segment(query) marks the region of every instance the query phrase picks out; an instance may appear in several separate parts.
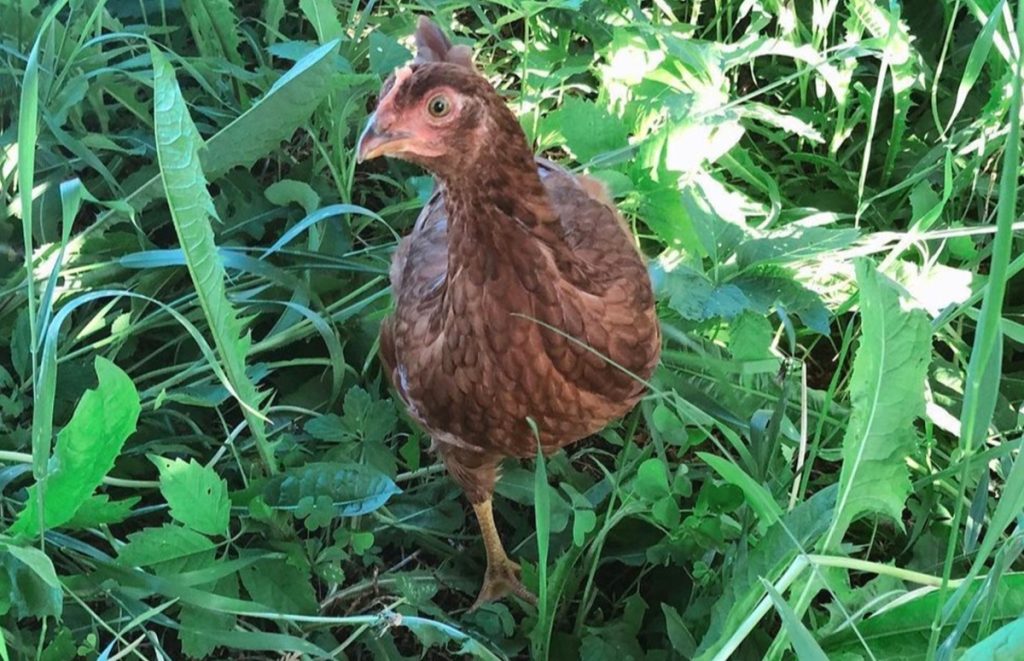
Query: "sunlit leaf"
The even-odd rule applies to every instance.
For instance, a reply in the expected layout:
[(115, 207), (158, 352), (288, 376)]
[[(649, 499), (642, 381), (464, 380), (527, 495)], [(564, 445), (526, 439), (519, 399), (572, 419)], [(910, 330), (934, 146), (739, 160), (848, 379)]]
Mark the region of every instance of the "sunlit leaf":
[(902, 309), (899, 294), (866, 259), (857, 263), (862, 325), (861, 343), (855, 358), (851, 383), (851, 417), (843, 442), (843, 458), (835, 516), (825, 543), (826, 548), (837, 547), (851, 521), (867, 514), (885, 515), (899, 524), (906, 497), (910, 490), (909, 471), (905, 461), (914, 451), (917, 439), (914, 422), (924, 411), (924, 380), (930, 358), (931, 336), (927, 315), (920, 309)]
[(189, 528), (208, 535), (226, 535), (228, 526), (230, 509), (228, 496), (227, 483), (210, 467), (200, 465), (193, 460), (186, 462), (180, 459), (169, 460), (164, 458), (152, 457), (160, 472), (160, 490), (170, 507), (170, 516)]
[[(98, 486), (112, 467), (127, 438), (135, 429), (140, 410), (139, 396), (131, 379), (118, 367), (104, 358), (96, 357), (95, 364), (98, 384), (95, 390), (87, 390), (80, 401), (71, 420), (58, 435), (53, 457), (49, 465), (44, 504), (45, 528), (60, 527), (69, 521)], [(34, 535), (40, 532), (37, 487), (33, 486), (29, 490), (27, 505), (11, 528), (12, 533)]]

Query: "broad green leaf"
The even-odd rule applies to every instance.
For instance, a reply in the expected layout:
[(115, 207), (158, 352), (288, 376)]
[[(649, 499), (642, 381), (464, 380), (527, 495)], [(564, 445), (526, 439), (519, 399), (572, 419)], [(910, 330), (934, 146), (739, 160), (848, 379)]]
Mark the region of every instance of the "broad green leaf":
[(197, 646), (195, 649), (223, 647), (234, 650), (242, 650), (256, 652), (272, 652), (275, 656), (289, 657), (290, 652), (301, 653), (309, 658), (331, 658), (330, 652), (320, 647), (301, 636), (250, 630), (225, 630), (196, 628), (189, 631), (191, 644)]
[(242, 321), (226, 296), (224, 269), (218, 254), (210, 221), (217, 217), (199, 158), (202, 141), (193, 124), (170, 65), (155, 45), (151, 49), (154, 71), (154, 106), (156, 145), (163, 183), (174, 226), (202, 309), (210, 328), (219, 357), (234, 397), (238, 400), (267, 470), (274, 473), (276, 463), (267, 442), (265, 420), (260, 410), (264, 397), (246, 372), (246, 357), (251, 341)]
[(373, 444), (383, 442), (393, 430), (397, 421), (397, 413), (391, 400), (376, 400), (360, 386), (354, 386), (348, 390), (345, 397), (343, 415), (328, 414), (312, 420), (305, 425), (305, 430), (316, 438), (326, 441), (335, 442), (354, 439)]
[(837, 548), (850, 523), (861, 516), (873, 514), (884, 515), (899, 523), (906, 498), (910, 491), (909, 471), (905, 460), (915, 451), (917, 435), (914, 426), (915, 421), (924, 411), (924, 381), (931, 353), (931, 332), (927, 315), (920, 309), (903, 310), (898, 293), (868, 260), (859, 260), (856, 266), (862, 322), (860, 345), (855, 358), (851, 380), (851, 416), (843, 442), (843, 457), (835, 515), (824, 545), (827, 550)]
[(728, 346), (733, 357), (739, 361), (753, 361), (771, 358), (772, 354), (770, 348), (774, 334), (771, 324), (763, 315), (751, 312), (744, 312), (735, 319), (729, 328), (729, 335)]
[(1012, 659), (1019, 660), (1024, 658), (1024, 617), (1020, 617), (1003, 626), (989, 636), (972, 646), (960, 657), (960, 661), (1008, 661)]
[[(823, 648), (833, 659), (844, 653), (863, 654), (865, 642), (876, 659), (905, 659), (913, 661), (926, 659), (933, 618), (936, 607), (941, 608), (940, 592), (933, 589), (920, 589), (910, 595), (914, 597), (856, 624), (856, 631), (848, 629), (820, 641)], [(1013, 573), (1002, 576), (984, 607), (976, 611), (962, 639), (964, 645), (971, 645), (976, 641), (979, 629), (987, 610), (995, 626), (1018, 621), (1024, 609), (1024, 573)], [(969, 600), (984, 583), (984, 577), (968, 583), (967, 597), (956, 610), (953, 621), (963, 613)], [(1007, 640), (1020, 634), (1013, 631), (1018, 627), (1013, 627), (1003, 635), (998, 630), (993, 636), (995, 641)], [(981, 644), (979, 655), (1001, 643)], [(943, 637), (951, 631), (952, 625), (943, 629)], [(1005, 657), (990, 657), (982, 655), (972, 657), (980, 659)]]
[(732, 283), (715, 283), (702, 273), (683, 266), (678, 266), (663, 276), (662, 286), (658, 288), (660, 296), (667, 296), (669, 305), (683, 317), (695, 321), (703, 321), (717, 317), (732, 319), (751, 307), (751, 301), (741, 289)]
[(713, 263), (720, 264), (726, 262), (739, 244), (747, 238), (745, 230), (747, 208), (754, 206), (743, 196), (728, 189), (713, 177), (702, 173), (697, 175), (686, 185), (681, 188), (681, 198), (683, 206), (692, 223), (706, 253)]
[[(96, 390), (87, 390), (80, 400), (70, 421), (58, 435), (53, 456), (49, 464), (44, 503), (44, 528), (58, 527), (70, 521), (78, 509), (92, 494), (112, 467), (127, 438), (135, 429), (140, 410), (139, 396), (131, 379), (118, 367), (102, 357), (96, 357), (95, 365), (98, 382)], [(37, 486), (29, 488), (27, 505), (11, 528), (11, 533), (33, 535), (40, 533)]]
[(627, 146), (628, 132), (627, 125), (593, 102), (568, 95), (560, 108), (546, 117), (542, 125), (544, 129), (557, 132), (564, 138), (566, 145), (580, 163), (585, 163), (604, 153), (616, 150)]
[(305, 17), (313, 26), (317, 34), (320, 43), (325, 44), (334, 40), (340, 40), (344, 38), (344, 31), (338, 19), (336, 6), (329, 0), (299, 0), (299, 7)]
[[(502, 477), (496, 485), (495, 492), (499, 495), (522, 505), (535, 506), (535, 476), (533, 472), (520, 467), (512, 467), (503, 471)], [(553, 533), (559, 533), (567, 528), (572, 512), (572, 506), (561, 493), (549, 485), (550, 519), (550, 528)]]
[(208, 535), (226, 535), (228, 528), (230, 509), (227, 484), (212, 467), (202, 466), (193, 459), (188, 462), (178, 459), (170, 460), (158, 457), (152, 457), (153, 462), (157, 465), (160, 475), (160, 490), (170, 507), (170, 514), (175, 520), (196, 531)]
[(860, 236), (857, 229), (832, 229), (820, 227), (788, 228), (771, 233), (765, 237), (744, 241), (738, 248), (736, 254), (738, 263), (742, 270), (756, 265), (771, 264), (786, 264), (812, 258), (823, 253), (833, 252), (848, 247)]
[[(207, 141), (200, 154), (205, 175), (214, 180), (235, 166), (247, 166), (279, 147), (282, 141), (287, 140), (302, 123), (306, 121), (327, 94), (331, 93), (332, 57), (338, 42), (332, 42), (314, 50), (300, 60), (275, 82), (267, 92), (246, 111)], [(124, 200), (137, 211), (141, 211), (162, 194), (161, 181), (159, 174), (143, 184)]]
[(410, 52), (393, 38), (379, 31), (374, 31), (369, 36), (368, 41), (370, 70), (382, 78), (387, 76), (395, 69), (407, 63), (413, 57)]
[(762, 578), (774, 583), (789, 567), (798, 554), (809, 552), (815, 543), (826, 531), (835, 505), (836, 488), (833, 486), (820, 491), (794, 508), (773, 525), (746, 555), (738, 558), (730, 574), (723, 579), (724, 592), (712, 609), (711, 622), (698, 650), (696, 659), (705, 660), (713, 658), (765, 594)]
[(318, 606), (309, 571), (304, 571), (283, 561), (263, 561), (244, 568), (238, 573), (243, 584), (253, 601), (261, 603), (279, 612), (311, 615), (318, 613)]
[(214, 544), (206, 537), (190, 529), (173, 525), (167, 525), (157, 528), (147, 528), (128, 536), (128, 543), (118, 551), (118, 561), (127, 567), (137, 567), (150, 566), (208, 551), (214, 548)]
[(35, 548), (0, 544), (0, 612), (12, 611), (19, 618), (53, 616), (60, 618), (63, 605), (63, 591), (51, 561), (47, 555)]
[(270, 479), (264, 487), (263, 495), (268, 505), (285, 510), (295, 510), (303, 499), (310, 498), (327, 497), (334, 509), (337, 516), (356, 516), (372, 512), (383, 506), (389, 498), (401, 491), (390, 478), (374, 469), (358, 464), (315, 462), (285, 472)]
[(750, 303), (751, 309), (763, 315), (780, 306), (789, 314), (795, 314), (807, 328), (824, 335), (829, 334), (829, 313), (818, 294), (808, 289), (792, 278), (777, 274), (769, 275), (748, 274), (733, 278), (728, 282), (741, 290)]

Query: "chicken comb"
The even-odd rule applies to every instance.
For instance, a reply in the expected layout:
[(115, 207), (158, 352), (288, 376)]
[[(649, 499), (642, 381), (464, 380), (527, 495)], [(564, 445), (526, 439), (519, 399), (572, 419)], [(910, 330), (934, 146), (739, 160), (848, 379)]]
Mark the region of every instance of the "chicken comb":
[(471, 70), (475, 70), (472, 60), (472, 52), (470, 48), (462, 45), (454, 46), (437, 25), (425, 16), (420, 16), (415, 34), (415, 41), (417, 50), (414, 63), (418, 64), (432, 62), (445, 62), (462, 66)]

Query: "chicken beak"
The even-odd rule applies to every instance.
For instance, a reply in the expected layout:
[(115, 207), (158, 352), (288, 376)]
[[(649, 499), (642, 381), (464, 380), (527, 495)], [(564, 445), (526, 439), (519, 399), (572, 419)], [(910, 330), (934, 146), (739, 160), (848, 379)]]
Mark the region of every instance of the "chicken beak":
[(400, 131), (395, 132), (389, 131), (381, 131), (377, 124), (375, 112), (370, 118), (358, 141), (357, 150), (357, 162), (361, 162), (401, 150), (410, 136), (407, 132)]

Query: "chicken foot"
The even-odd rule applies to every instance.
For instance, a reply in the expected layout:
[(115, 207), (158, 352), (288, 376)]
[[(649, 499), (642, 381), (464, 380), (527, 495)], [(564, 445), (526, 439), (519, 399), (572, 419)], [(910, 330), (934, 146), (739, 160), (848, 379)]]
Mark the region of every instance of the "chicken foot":
[(487, 557), (487, 566), (482, 586), (479, 595), (470, 610), (475, 610), (486, 603), (500, 598), (511, 593), (534, 605), (536, 604), (536, 598), (523, 584), (519, 578), (520, 566), (508, 557), (502, 543), (493, 518), (492, 502), (490, 498), (482, 502), (472, 504), (481, 530)]

